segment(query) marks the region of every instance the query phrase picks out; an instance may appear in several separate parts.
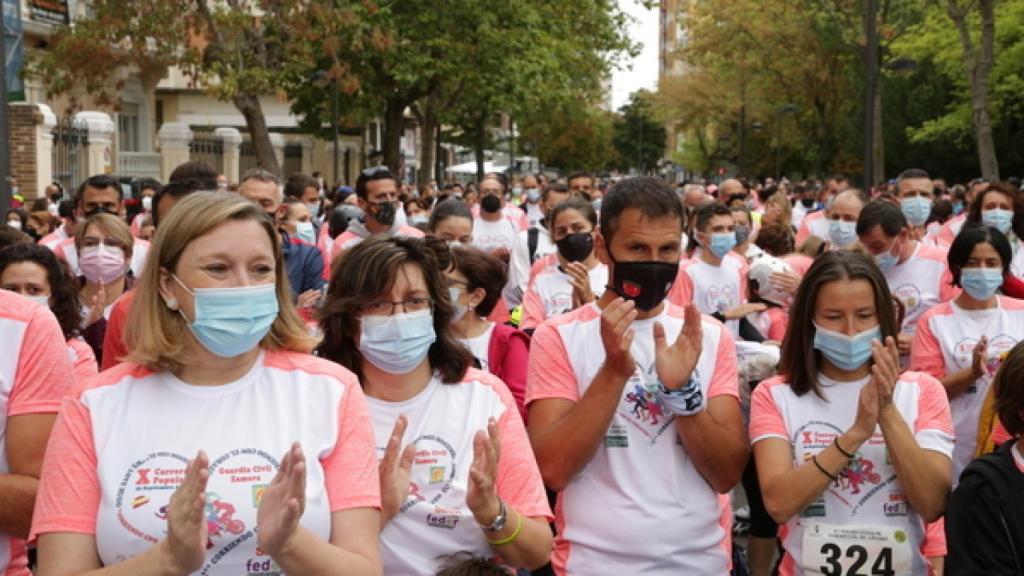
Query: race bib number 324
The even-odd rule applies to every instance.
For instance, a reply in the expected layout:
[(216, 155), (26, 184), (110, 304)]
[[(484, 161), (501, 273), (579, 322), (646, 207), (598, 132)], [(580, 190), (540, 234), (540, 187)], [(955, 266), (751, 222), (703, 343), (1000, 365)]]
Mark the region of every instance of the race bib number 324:
[(828, 576), (901, 576), (911, 574), (913, 553), (906, 531), (900, 527), (860, 525), (836, 525), (813, 523), (805, 526), (803, 541), (802, 567), (805, 574)]

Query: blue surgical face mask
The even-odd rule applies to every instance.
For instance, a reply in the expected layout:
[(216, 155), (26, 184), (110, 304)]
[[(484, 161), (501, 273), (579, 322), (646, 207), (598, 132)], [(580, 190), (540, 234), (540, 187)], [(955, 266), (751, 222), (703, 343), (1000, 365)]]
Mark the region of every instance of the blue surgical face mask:
[(27, 299), (35, 302), (44, 306), (49, 307), (49, 296), (45, 295), (23, 295), (23, 297)]
[(720, 259), (725, 257), (735, 246), (737, 241), (735, 232), (726, 232), (724, 233), (714, 233), (710, 234), (710, 241), (707, 247), (716, 257)]
[(856, 223), (851, 221), (835, 220), (829, 220), (829, 235), (830, 239), (835, 246), (839, 248), (846, 248), (852, 244), (857, 240), (856, 227)]
[(179, 310), (196, 339), (210, 352), (220, 357), (234, 357), (254, 349), (266, 335), (277, 317), (279, 307), (275, 283), (241, 287), (189, 289), (179, 278), (172, 276), (179, 284), (193, 295), (195, 319), (191, 321)]
[(953, 205), (953, 214), (956, 215), (960, 215), (963, 211), (964, 207), (962, 202), (958, 202)]
[(592, 205), (595, 211), (596, 211), (600, 212), (602, 205), (602, 198), (600, 198), (592, 200)]
[(987, 301), (1004, 282), (1003, 272), (1001, 268), (963, 268), (961, 271), (960, 284), (967, 294), (974, 299), (980, 301)]
[(999, 209), (990, 209), (982, 212), (982, 220), (983, 224), (997, 229), (1005, 235), (1010, 232), (1013, 216), (1013, 212), (1009, 210)]
[(907, 220), (912, 226), (919, 227), (924, 225), (927, 221), (932, 209), (932, 203), (929, 199), (919, 196), (915, 196), (901, 199), (901, 210)]
[(898, 256), (892, 254), (892, 249), (896, 246), (895, 242), (893, 246), (879, 254), (873, 256), (876, 263), (883, 273), (887, 273), (897, 264), (899, 260)]
[(527, 199), (531, 203), (535, 203), (539, 201), (541, 197), (541, 191), (537, 188), (530, 188), (526, 190)]
[(300, 222), (302, 221), (296, 223), (296, 236), (301, 240), (309, 244), (315, 244), (316, 242), (314, 226), (312, 222)]
[(396, 314), (388, 316), (362, 316), (359, 350), (366, 359), (377, 368), (390, 374), (400, 375), (409, 373), (420, 364), (427, 355), (431, 346), (436, 340), (432, 313), (430, 309), (415, 312)]
[(880, 327), (876, 326), (852, 336), (848, 336), (838, 332), (822, 328), (815, 323), (815, 335), (813, 345), (815, 349), (821, 352), (830, 363), (843, 370), (851, 371), (861, 367), (871, 358), (872, 352), (871, 341), (881, 339)]

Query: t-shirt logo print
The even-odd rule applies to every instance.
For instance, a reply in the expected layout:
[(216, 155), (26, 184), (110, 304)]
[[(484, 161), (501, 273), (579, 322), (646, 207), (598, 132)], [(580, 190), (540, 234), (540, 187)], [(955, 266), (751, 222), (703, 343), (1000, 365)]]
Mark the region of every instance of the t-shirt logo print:
[(628, 297), (635, 298), (640, 296), (642, 292), (642, 286), (638, 284), (631, 282), (627, 281), (623, 283), (623, 289), (624, 295)]
[(848, 467), (841, 472), (839, 476), (839, 485), (845, 490), (849, 491), (851, 495), (856, 495), (861, 493), (861, 485), (867, 482), (871, 484), (877, 484), (881, 481), (881, 477), (878, 473), (874, 472), (875, 464), (870, 460), (858, 454), (850, 463)]
[(644, 372), (638, 365), (636, 373), (628, 379), (618, 414), (629, 424), (649, 439), (651, 446), (670, 427), (673, 421), (658, 396), (658, 381), (654, 363)]

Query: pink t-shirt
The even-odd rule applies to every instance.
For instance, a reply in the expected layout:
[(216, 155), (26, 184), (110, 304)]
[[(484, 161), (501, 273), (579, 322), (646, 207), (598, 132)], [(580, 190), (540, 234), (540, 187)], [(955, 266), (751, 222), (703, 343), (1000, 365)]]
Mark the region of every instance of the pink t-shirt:
[[(865, 573), (874, 566), (889, 566), (894, 574), (926, 574), (927, 570), (924, 551), (925, 523), (913, 509), (898, 478), (881, 430), (877, 427), (874, 435), (858, 450), (856, 457), (822, 495), (779, 529), (785, 553), (779, 572), (784, 576), (805, 574), (805, 567), (817, 567), (837, 562), (844, 575), (858, 556), (856, 547), (866, 549)], [(801, 465), (829, 446), (854, 423), (861, 388), (869, 382), (869, 377), (855, 382), (837, 382), (819, 375), (819, 386), (824, 399), (811, 392), (798, 396), (782, 377), (773, 378), (755, 388), (751, 401), (750, 435), (752, 444), (771, 438), (783, 439), (792, 446), (794, 467)], [(924, 373), (906, 372), (900, 376), (893, 393), (893, 403), (905, 420), (920, 447), (951, 457), (953, 448), (953, 431), (948, 401), (943, 386), (934, 378)]]
[(902, 302), (905, 310), (901, 331), (913, 335), (916, 331), (918, 320), (925, 311), (943, 302), (947, 302), (960, 295), (960, 289), (952, 284), (952, 276), (947, 265), (947, 250), (918, 243), (911, 257), (904, 262), (894, 265), (884, 274), (892, 294)]
[(382, 458), (397, 418), (404, 414), (409, 422), (401, 445), (416, 444), (416, 455), (411, 473), (410, 494), (396, 516), (389, 521), (381, 533), (381, 556), (384, 574), (431, 575), (439, 569), (438, 556), (469, 550), (476, 556), (491, 557), (495, 554), (466, 504), (469, 470), (474, 458), (474, 436), (481, 430), (486, 432), (488, 420), (493, 417), (498, 423), (500, 439), (500, 455), (496, 480), (497, 495), (510, 507), (528, 517), (551, 518), (542, 480), (524, 427), (511, 394), (503, 382), (487, 372), (470, 368), (460, 383), (444, 384), (435, 376), (423, 391), (413, 398), (402, 402), (391, 402), (368, 398), (378, 456)]
[(73, 367), (74, 379), (76, 383), (84, 380), (98, 373), (98, 367), (94, 352), (90, 346), (80, 337), (73, 337), (67, 341), (67, 349), (68, 355)]
[[(676, 280), (667, 298), (676, 306), (683, 307), (692, 301), (703, 314), (723, 313), (738, 306), (747, 301), (747, 282), (749, 266), (745, 258), (731, 251), (722, 259), (720, 266), (714, 266), (702, 260), (698, 251), (693, 258), (682, 261)], [(725, 323), (735, 337), (739, 334), (739, 320), (730, 320)]]
[[(57, 320), (47, 307), (5, 290), (0, 290), (0, 341), (2, 348), (0, 355), (0, 474), (11, 473), (6, 451), (7, 422), (11, 417), (30, 414), (52, 414), (58, 412), (61, 398), (73, 384), (72, 368), (66, 343)], [(29, 576), (24, 541), (0, 533), (0, 574), (7, 576)]]
[(801, 246), (810, 236), (814, 236), (824, 241), (829, 240), (829, 221), (825, 216), (825, 210), (812, 213), (806, 216), (801, 223), (795, 239), (795, 246)]
[(953, 482), (955, 486), (962, 471), (973, 458), (977, 447), (979, 421), (992, 379), (1007, 352), (1018, 342), (1024, 339), (1024, 301), (998, 296), (996, 308), (981, 310), (963, 310), (952, 301), (936, 306), (925, 312), (918, 321), (917, 332), (911, 347), (911, 369), (928, 373), (938, 379), (972, 366), (973, 349), (982, 335), (988, 336), (985, 373), (962, 393), (949, 400), (957, 439), (953, 455)]
[[(570, 276), (556, 267), (547, 267), (531, 281), (523, 298), (522, 318), (520, 322), (520, 328), (525, 330), (534, 329), (547, 319), (569, 311), (573, 309), (573, 287)], [(596, 299), (601, 297), (608, 284), (608, 267), (600, 263), (589, 271), (590, 288)]]
[(967, 216), (965, 212), (949, 219), (940, 229), (934, 238), (934, 244), (938, 247), (948, 249), (952, 244), (956, 237), (964, 226)]
[(197, 573), (216, 575), (252, 573), (252, 566), (271, 566), (267, 571), (278, 570), (256, 546), (257, 509), (262, 492), (275, 475), (281, 458), (293, 442), (300, 442), (307, 461), (306, 502), (301, 524), (326, 541), (331, 535), (331, 513), (352, 508), (380, 507), (379, 482), (372, 433), (364, 396), (354, 375), (334, 363), (299, 353), (263, 351), (251, 370), (235, 382), (217, 386), (192, 386), (163, 371), (156, 373), (136, 364), (122, 363), (85, 382), (65, 399), (46, 454), (31, 534), (62, 532), (94, 535), (99, 558), (107, 566), (144, 552), (166, 535), (166, 505), (183, 478), (186, 461), (203, 448), (210, 458), (206, 516), (209, 533), (205, 565)]
[[(633, 322), (635, 336), (631, 349), (637, 368), (627, 382), (604, 440), (588, 464), (559, 495), (556, 516), (557, 533), (552, 561), (556, 574), (725, 574), (729, 563), (728, 536), (721, 524), (722, 509), (719, 496), (701, 475), (675, 433), (674, 419), (658, 399), (652, 326), (660, 321), (670, 345), (676, 340), (684, 321), (683, 309), (667, 304), (657, 317)], [(585, 394), (606, 359), (600, 336), (601, 311), (594, 303), (544, 322), (533, 335), (527, 382), (527, 403), (553, 398), (576, 402)], [(703, 349), (694, 373), (706, 399), (722, 396), (738, 398), (736, 352), (731, 334), (718, 322), (707, 317), (702, 321)]]

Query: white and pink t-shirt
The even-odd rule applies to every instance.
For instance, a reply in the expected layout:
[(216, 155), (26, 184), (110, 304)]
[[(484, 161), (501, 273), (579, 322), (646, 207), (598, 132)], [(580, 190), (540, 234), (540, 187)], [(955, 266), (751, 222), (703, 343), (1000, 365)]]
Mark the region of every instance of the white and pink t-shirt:
[(921, 316), (911, 350), (911, 368), (941, 378), (972, 366), (974, 348), (983, 334), (988, 337), (986, 356), (986, 373), (950, 402), (956, 435), (956, 443), (953, 455), (955, 487), (960, 474), (973, 457), (977, 447), (979, 421), (992, 378), (1005, 356), (1024, 336), (1024, 301), (997, 295), (997, 307), (983, 310), (964, 310), (951, 301), (932, 308)]
[[(329, 253), (346, 251), (362, 242), (366, 236), (361, 235), (352, 230), (348, 229), (331, 242), (329, 235), (326, 236), (327, 240), (324, 242), (330, 242)], [(424, 237), (424, 233), (420, 230), (414, 227), (408, 226), (400, 226), (396, 225), (392, 230), (388, 232), (388, 236), (397, 236), (421, 238)]]
[(912, 256), (902, 263), (895, 264), (885, 275), (891, 293), (903, 303), (905, 311), (901, 332), (915, 334), (918, 320), (925, 311), (943, 302), (948, 302), (960, 294), (960, 289), (952, 284), (952, 276), (948, 268), (946, 250), (917, 243)]
[(807, 215), (801, 223), (795, 239), (795, 245), (800, 247), (810, 236), (814, 236), (824, 241), (829, 240), (829, 219), (826, 218), (824, 209)]
[(75, 336), (67, 340), (67, 351), (69, 359), (73, 367), (74, 379), (76, 383), (80, 382), (98, 373), (98, 364), (94, 353), (91, 347), (80, 337)]
[[(823, 573), (822, 567), (829, 567), (836, 574), (928, 574), (924, 551), (926, 529), (924, 522), (912, 507), (898, 477), (880, 428), (876, 428), (874, 435), (857, 451), (856, 456), (839, 476), (816, 500), (782, 526), (779, 533), (785, 552), (779, 571), (783, 576)], [(828, 447), (854, 424), (861, 388), (869, 382), (870, 377), (853, 382), (837, 382), (819, 375), (819, 386), (824, 399), (811, 392), (798, 396), (781, 376), (759, 384), (752, 394), (750, 431), (751, 443), (774, 438), (783, 439), (793, 448), (793, 466), (800, 466)], [(950, 457), (953, 449), (953, 432), (948, 401), (942, 385), (928, 374), (908, 372), (901, 375), (895, 387), (892, 400), (922, 448)]]
[(62, 224), (51, 233), (41, 239), (38, 244), (42, 245), (51, 250), (54, 250), (57, 245), (70, 237), (67, 232), (65, 226)]
[[(72, 271), (75, 276), (82, 276), (81, 271), (78, 264), (79, 260), (74, 238), (68, 238), (55, 245), (52, 249), (57, 257), (67, 262)], [(148, 241), (138, 238), (133, 238), (133, 243), (132, 254), (130, 262), (130, 269), (135, 278), (140, 278), (143, 270), (150, 245)]]
[[(669, 346), (676, 340), (684, 321), (683, 309), (667, 303), (658, 317), (633, 322), (634, 340), (630, 350), (638, 368), (628, 380), (604, 439), (587, 466), (560, 492), (556, 513), (557, 534), (551, 563), (558, 575), (625, 574), (673, 575), (680, 574), (727, 574), (730, 561), (729, 535), (723, 527), (720, 499), (695, 466), (675, 431), (674, 420), (657, 397), (653, 331), (654, 322), (662, 323)], [(606, 359), (600, 336), (601, 309), (594, 303), (544, 322), (533, 335), (527, 383), (526, 403), (555, 398), (576, 402), (585, 394)], [(694, 373), (707, 401), (720, 395), (738, 399), (736, 349), (730, 332), (721, 324), (707, 317), (702, 322), (703, 348)]]
[[(573, 287), (570, 276), (556, 267), (548, 267), (535, 277), (528, 287), (523, 300), (523, 310), (520, 329), (534, 329), (547, 319), (567, 312), (573, 309)], [(608, 285), (609, 278), (607, 265), (599, 263), (588, 272), (590, 287), (595, 299), (601, 297)]]
[(389, 402), (368, 397), (378, 455), (382, 459), (398, 416), (405, 415), (409, 421), (401, 444), (415, 443), (416, 453), (411, 473), (410, 494), (396, 516), (387, 523), (380, 535), (383, 574), (432, 575), (441, 567), (437, 557), (470, 550), (475, 556), (494, 557), (494, 552), (466, 504), (470, 467), (474, 458), (474, 436), (481, 430), (486, 432), (489, 418), (494, 418), (498, 424), (501, 450), (495, 482), (498, 496), (510, 507), (527, 517), (542, 517), (550, 521), (551, 515), (539, 470), (513, 397), (503, 382), (487, 372), (469, 368), (461, 383), (445, 384), (435, 375), (425, 389), (413, 398), (402, 402)]
[(326, 541), (331, 537), (331, 513), (349, 509), (380, 507), (379, 480), (371, 426), (365, 399), (355, 376), (337, 364), (305, 354), (263, 351), (249, 372), (235, 382), (217, 386), (191, 386), (167, 372), (155, 372), (135, 364), (119, 364), (85, 383), (65, 399), (46, 454), (32, 529), (33, 536), (45, 533), (76, 533), (94, 536), (98, 554), (104, 565), (116, 564), (143, 552), (166, 536), (168, 502), (184, 476), (186, 462), (202, 448), (210, 457), (206, 512), (209, 534), (205, 564), (196, 574), (223, 575), (274, 573), (280, 570), (270, 557), (257, 550), (257, 510), (263, 492), (276, 473), (281, 459), (293, 442), (299, 442), (306, 457), (306, 499), (302, 525)]
[[(501, 218), (495, 221), (488, 221), (481, 218), (475, 218), (473, 224), (473, 234), (472, 245), (486, 252), (493, 252), (499, 249), (505, 250), (509, 253), (508, 272), (508, 278), (502, 294), (509, 308), (517, 306), (522, 302), (523, 296), (522, 288), (526, 283), (531, 267), (528, 253), (518, 248), (521, 228), (514, 222), (507, 218)], [(516, 209), (522, 215), (522, 210)]]
[[(0, 289), (0, 388), (0, 474), (11, 474), (11, 469), (7, 457), (6, 442), (8, 421), (11, 417), (33, 414), (56, 414), (60, 406), (60, 400), (73, 384), (72, 370), (64, 338), (57, 320), (45, 306), (28, 300), (13, 292)], [(7, 576), (29, 576), (24, 541), (0, 533), (0, 574)]]
[[(501, 211), (504, 218), (511, 222), (519, 232), (528, 229), (530, 224), (526, 214), (521, 208), (513, 203), (506, 203)], [(481, 209), (479, 204), (474, 204), (470, 209), (474, 220), (479, 219)]]
[[(733, 252), (729, 252), (718, 267), (706, 263), (697, 251), (693, 258), (682, 261), (676, 280), (668, 296), (669, 300), (677, 306), (683, 307), (691, 302), (704, 314), (724, 313), (747, 301), (747, 282), (749, 265), (743, 257)], [(738, 334), (739, 321), (731, 320), (726, 323), (734, 336)]]
[(967, 216), (966, 212), (952, 217), (945, 223), (934, 237), (934, 242), (937, 247), (944, 248), (948, 250), (966, 222)]

